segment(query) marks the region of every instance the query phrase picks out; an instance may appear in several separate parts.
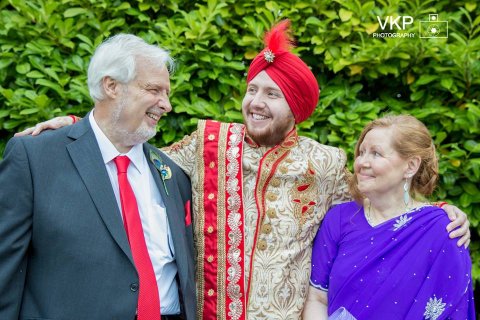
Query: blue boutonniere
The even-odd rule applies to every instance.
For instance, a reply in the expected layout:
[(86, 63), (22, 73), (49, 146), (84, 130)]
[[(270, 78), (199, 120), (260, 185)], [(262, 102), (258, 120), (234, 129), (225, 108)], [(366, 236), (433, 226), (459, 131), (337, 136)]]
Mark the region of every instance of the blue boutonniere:
[(150, 159), (154, 165), (157, 170), (159, 171), (166, 194), (169, 195), (168, 190), (164, 181), (169, 179), (172, 177), (172, 173), (170, 167), (165, 164), (164, 163), (162, 158), (157, 153), (152, 150), (150, 150), (149, 155), (150, 155)]

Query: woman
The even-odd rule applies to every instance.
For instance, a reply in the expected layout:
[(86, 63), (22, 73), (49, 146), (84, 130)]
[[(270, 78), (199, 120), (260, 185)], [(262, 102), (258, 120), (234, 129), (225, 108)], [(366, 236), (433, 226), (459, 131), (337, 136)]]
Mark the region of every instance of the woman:
[(337, 205), (329, 210), (315, 239), (313, 247), (311, 283), (303, 315), (305, 319), (403, 319), (475, 319), (470, 260), (468, 250), (457, 247), (444, 231), (449, 220), (442, 209), (428, 204), (422, 200), (424, 196), (431, 194), (434, 189), (438, 175), (438, 165), (431, 137), (425, 125), (412, 116), (386, 116), (368, 124), (362, 133), (355, 149), (354, 175), (351, 180), (350, 189), (356, 201)]

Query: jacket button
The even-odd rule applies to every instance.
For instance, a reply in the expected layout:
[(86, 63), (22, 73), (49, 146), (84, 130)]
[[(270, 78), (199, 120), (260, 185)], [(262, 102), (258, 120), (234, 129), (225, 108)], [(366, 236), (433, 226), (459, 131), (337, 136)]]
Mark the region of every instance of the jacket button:
[(263, 251), (263, 250), (267, 249), (267, 243), (266, 241), (262, 239), (263, 240), (259, 240), (257, 244), (257, 247), (258, 249)]
[(134, 292), (138, 291), (139, 287), (138, 283), (133, 283), (130, 285), (130, 289), (133, 293)]
[(266, 224), (262, 226), (262, 233), (269, 234), (272, 230), (272, 226), (270, 224)]

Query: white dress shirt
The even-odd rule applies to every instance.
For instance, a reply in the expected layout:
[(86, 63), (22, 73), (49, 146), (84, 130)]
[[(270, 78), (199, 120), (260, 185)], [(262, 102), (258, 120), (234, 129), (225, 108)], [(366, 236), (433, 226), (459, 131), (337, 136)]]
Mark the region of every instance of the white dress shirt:
[(146, 243), (156, 277), (160, 300), (162, 314), (167, 315), (180, 313), (178, 287), (175, 277), (177, 273), (177, 267), (175, 263), (175, 254), (164, 203), (150, 170), (144, 153), (142, 144), (135, 145), (128, 153), (124, 154), (119, 153), (97, 124), (93, 116), (94, 110), (89, 114), (89, 120), (99, 146), (115, 195), (120, 212), (122, 212), (119, 193), (119, 189), (116, 166), (113, 159), (120, 155), (127, 155), (131, 161), (127, 171), (127, 176), (136, 197)]

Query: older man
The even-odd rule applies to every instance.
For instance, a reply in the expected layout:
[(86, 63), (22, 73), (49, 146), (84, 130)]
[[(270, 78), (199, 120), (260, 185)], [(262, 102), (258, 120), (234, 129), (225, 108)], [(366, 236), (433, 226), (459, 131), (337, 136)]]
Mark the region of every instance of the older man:
[(95, 102), (94, 108), (85, 119), (70, 127), (43, 133), (38, 138), (26, 137), (14, 138), (9, 141), (0, 168), (0, 240), (0, 319), (144, 319), (194, 319), (196, 307), (193, 255), (193, 238), (190, 213), (191, 187), (188, 177), (167, 157), (145, 142), (156, 134), (156, 125), (163, 114), (170, 111), (169, 93), (170, 89), (169, 68), (173, 62), (165, 50), (146, 43), (136, 36), (123, 34), (111, 38), (99, 46), (91, 60), (88, 72), (88, 82), (90, 93)]

